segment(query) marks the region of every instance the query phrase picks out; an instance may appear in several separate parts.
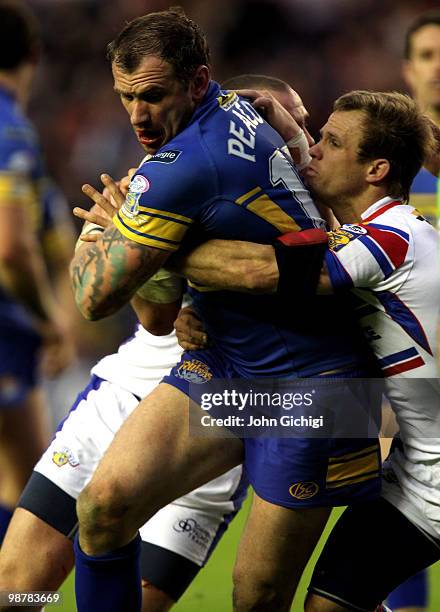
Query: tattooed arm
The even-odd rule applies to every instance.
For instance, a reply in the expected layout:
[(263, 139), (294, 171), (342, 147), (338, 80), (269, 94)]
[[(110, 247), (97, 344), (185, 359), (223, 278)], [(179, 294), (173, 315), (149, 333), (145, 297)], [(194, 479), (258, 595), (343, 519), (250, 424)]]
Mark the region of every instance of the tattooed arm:
[[(134, 242), (122, 235), (110, 220), (125, 198), (117, 184), (107, 175), (103, 175), (103, 183), (111, 195), (106, 197), (89, 185), (83, 186), (83, 192), (91, 198), (95, 203), (90, 212), (75, 209), (77, 215), (86, 221), (85, 230), (88, 223), (95, 222), (95, 230), (100, 225), (107, 227), (95, 242), (84, 242), (77, 249), (70, 266), (70, 276), (76, 304), (83, 315), (87, 320), (96, 320), (114, 313), (131, 299), (139, 287), (162, 266), (170, 254), (169, 252)], [(114, 197), (114, 205), (110, 202), (110, 197)], [(96, 219), (100, 219), (97, 226)]]
[(70, 267), (70, 274), (75, 300), (79, 309), (85, 318), (89, 320), (96, 320), (114, 313), (131, 299), (139, 287), (163, 265), (170, 253), (165, 251), (133, 242), (122, 235), (117, 228), (112, 225), (105, 230), (97, 241), (92, 243), (85, 243), (76, 253)]

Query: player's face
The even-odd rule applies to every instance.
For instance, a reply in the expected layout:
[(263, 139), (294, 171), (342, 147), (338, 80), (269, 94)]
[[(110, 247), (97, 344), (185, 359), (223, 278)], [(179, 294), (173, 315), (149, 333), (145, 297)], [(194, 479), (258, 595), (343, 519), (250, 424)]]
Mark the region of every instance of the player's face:
[(404, 70), (404, 76), (416, 99), (422, 110), (428, 110), (433, 108), (440, 112), (440, 26), (432, 24), (423, 27), (412, 35), (411, 42), (411, 52), (410, 59), (405, 63)]
[(280, 103), (292, 116), (303, 130), (310, 146), (314, 145), (314, 140), (307, 129), (307, 123), (309, 116), (309, 114), (305, 107), (301, 98), (298, 93), (289, 87), (288, 90), (280, 91), (272, 90), (271, 92), (273, 95)]
[(146, 56), (136, 70), (130, 73), (121, 70), (116, 64), (112, 65), (115, 91), (119, 94), (123, 105), (130, 117), (130, 121), (140, 144), (147, 153), (153, 154), (185, 127), (193, 112), (196, 104), (192, 94), (191, 85), (187, 88), (177, 79), (170, 64), (157, 56)]
[(307, 183), (315, 197), (321, 202), (335, 208), (358, 196), (366, 187), (365, 177), (367, 164), (358, 160), (358, 153), (364, 119), (364, 113), (360, 111), (341, 111), (332, 113), (320, 132), (321, 138), (315, 145), (310, 148), (311, 162), (304, 172)]

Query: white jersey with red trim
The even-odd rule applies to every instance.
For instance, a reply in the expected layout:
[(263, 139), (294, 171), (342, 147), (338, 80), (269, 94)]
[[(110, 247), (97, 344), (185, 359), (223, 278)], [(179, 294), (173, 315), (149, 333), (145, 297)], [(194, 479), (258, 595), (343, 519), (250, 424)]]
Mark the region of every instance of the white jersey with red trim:
[(335, 290), (351, 288), (361, 325), (378, 359), (385, 378), (386, 391), (396, 416), (399, 427), (400, 448), (396, 445), (386, 464), (383, 496), (394, 505), (413, 522), (435, 537), (440, 537), (440, 389), (437, 359), (437, 333), (440, 308), (440, 263), (438, 253), (438, 233), (412, 206), (384, 197), (365, 211), (360, 224), (346, 224), (331, 233), (326, 261), (329, 277)]

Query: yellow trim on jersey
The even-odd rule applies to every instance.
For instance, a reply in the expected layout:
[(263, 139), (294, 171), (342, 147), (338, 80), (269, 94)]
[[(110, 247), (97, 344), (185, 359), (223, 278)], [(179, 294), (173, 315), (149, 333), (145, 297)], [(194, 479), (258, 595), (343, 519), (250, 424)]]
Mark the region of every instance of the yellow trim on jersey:
[(282, 233), (299, 231), (301, 229), (296, 222), (277, 204), (268, 197), (266, 193), (259, 197), (247, 205), (246, 209), (252, 212), (278, 229)]
[(253, 196), (262, 191), (262, 187), (257, 186), (257, 187), (246, 193), (235, 200), (235, 203), (239, 205), (243, 204), (244, 202)]
[(376, 477), (379, 473), (380, 468), (378, 447), (376, 445), (362, 451), (348, 454), (344, 456), (330, 458), (327, 473), (326, 484), (327, 488), (333, 488), (340, 487), (356, 483), (367, 479)]
[(29, 216), (32, 226), (35, 230), (40, 227), (41, 221), (41, 210), (39, 201), (33, 183), (24, 176), (14, 172), (0, 171), (0, 207), (18, 207), (25, 209)]
[(178, 221), (182, 221), (189, 224), (193, 223), (193, 219), (187, 217), (182, 215), (165, 210), (154, 209), (140, 205), (139, 208), (139, 214), (146, 213), (154, 215), (161, 215), (167, 218), (174, 219)]
[[(156, 237), (145, 232), (142, 232), (141, 227), (149, 226), (149, 231), (151, 226), (149, 224), (151, 218), (145, 221), (145, 223), (140, 226), (136, 226), (136, 228), (132, 228), (126, 221), (133, 221), (126, 218), (124, 218), (124, 224), (117, 214), (113, 217), (113, 222), (120, 232), (123, 235), (134, 242), (154, 247), (163, 250), (175, 252), (179, 247), (181, 243), (173, 241), (169, 243), (164, 235)], [(162, 228), (162, 234), (167, 233), (169, 234), (170, 228), (169, 224), (179, 225), (171, 221), (169, 222), (159, 219), (153, 220), (162, 222), (154, 225), (160, 225)], [(186, 230), (181, 224), (182, 237)], [(163, 228), (164, 223), (167, 227), (164, 233)]]
[(424, 215), (436, 216), (436, 204), (435, 193), (422, 194), (420, 193), (411, 193), (410, 195), (409, 204), (419, 210)]

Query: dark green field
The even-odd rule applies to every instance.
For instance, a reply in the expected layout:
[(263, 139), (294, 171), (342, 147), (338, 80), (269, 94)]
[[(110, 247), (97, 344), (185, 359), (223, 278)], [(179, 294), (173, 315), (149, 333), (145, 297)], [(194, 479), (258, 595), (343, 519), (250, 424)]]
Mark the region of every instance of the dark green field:
[[(205, 569), (201, 571), (194, 583), (175, 608), (176, 612), (227, 612), (231, 610), (231, 592), (232, 588), (231, 573), (237, 543), (249, 506), (249, 501), (243, 510), (233, 522)], [(438, 612), (440, 608), (440, 562), (431, 569), (431, 599), (429, 612)], [(71, 578), (63, 587), (64, 601), (63, 605), (51, 608), (60, 612), (76, 612), (73, 593), (73, 582)], [(312, 559), (303, 578), (300, 589), (292, 608), (293, 612), (301, 612), (304, 597), (314, 559)], [(383, 558), (384, 567), (392, 562), (392, 550), (390, 553), (384, 548), (381, 555), (377, 556)], [(324, 539), (324, 535), (320, 544)]]

